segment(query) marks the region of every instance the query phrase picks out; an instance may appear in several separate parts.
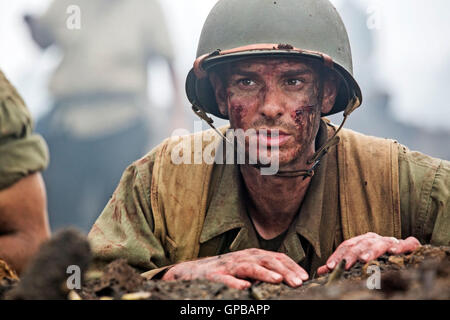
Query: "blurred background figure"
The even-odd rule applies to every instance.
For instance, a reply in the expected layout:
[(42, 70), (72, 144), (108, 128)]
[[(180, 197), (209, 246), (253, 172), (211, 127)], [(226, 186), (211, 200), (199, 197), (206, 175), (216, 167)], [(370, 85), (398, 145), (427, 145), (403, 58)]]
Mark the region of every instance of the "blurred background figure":
[[(386, 71), (378, 67), (384, 64), (385, 69), (389, 61), (380, 58), (379, 51), (386, 51), (379, 47), (377, 36), (381, 33), (386, 36), (383, 31), (386, 31), (385, 18), (382, 14), (381, 8), (374, 5), (367, 5), (368, 1), (352, 0), (343, 0), (338, 3), (338, 10), (347, 28), (352, 48), (354, 68), (354, 73), (360, 84), (363, 95), (363, 105), (351, 115), (346, 123), (345, 127), (365, 134), (394, 139), (407, 146), (412, 150), (417, 150), (435, 157), (450, 160), (450, 124), (446, 128), (431, 129), (419, 120), (406, 122), (397, 118), (393, 111), (392, 97), (401, 93), (386, 80), (382, 73)], [(422, 107), (431, 110), (441, 109), (444, 117), (450, 108), (448, 99), (440, 100), (437, 105), (431, 105), (438, 102), (433, 97), (441, 96), (444, 92), (414, 92), (414, 88), (409, 88), (407, 95), (414, 97), (424, 94), (429, 96), (427, 104)], [(448, 56), (438, 77), (441, 81), (435, 82), (435, 90), (449, 88), (450, 82), (450, 60)], [(417, 47), (409, 49), (414, 51), (419, 49), (423, 34), (411, 30), (404, 35), (409, 37), (412, 32), (417, 38)], [(342, 114), (329, 117), (334, 123), (339, 124), (342, 120)], [(406, 109), (396, 112), (407, 114), (412, 111)], [(406, 72), (400, 76), (406, 78), (410, 77)], [(389, 55), (398, 55), (398, 52), (392, 51)], [(408, 2), (409, 10), (414, 5)], [(421, 79), (416, 80), (420, 83), (424, 81)], [(419, 24), (418, 28), (426, 27)], [(443, 47), (449, 42), (443, 42)]]
[(40, 173), (48, 166), (48, 151), (45, 142), (40, 136), (33, 133), (33, 122), (26, 105), (17, 91), (0, 70), (0, 274), (4, 265), (3, 260), (20, 274), (26, 267), (30, 260), (38, 250), (39, 246), (50, 237), (47, 213), (45, 187)]
[(43, 135), (48, 142), (51, 158), (50, 165), (44, 176), (47, 187), (50, 223), (53, 230), (71, 225), (87, 232), (109, 199), (126, 166), (140, 157), (169, 134), (168, 115), (151, 107), (147, 94), (147, 65), (150, 59), (162, 59), (167, 62), (174, 93), (173, 108), (170, 113), (177, 115), (173, 120), (172, 126), (180, 125), (182, 112), (174, 110), (181, 107), (180, 95), (173, 64), (174, 55), (163, 12), (156, 0), (58, 0), (52, 2), (46, 12), (40, 16), (25, 15), (24, 19), (36, 43), (43, 49), (55, 45), (61, 50), (62, 60), (50, 79), (49, 90), (54, 102), (48, 113), (41, 118), (37, 125), (37, 131)]

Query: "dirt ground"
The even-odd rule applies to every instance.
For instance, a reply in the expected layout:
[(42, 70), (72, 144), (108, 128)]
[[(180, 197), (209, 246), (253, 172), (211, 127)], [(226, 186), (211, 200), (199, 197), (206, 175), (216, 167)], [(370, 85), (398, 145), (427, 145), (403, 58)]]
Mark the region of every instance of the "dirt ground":
[[(338, 268), (331, 274), (305, 282), (303, 286), (297, 289), (293, 289), (283, 284), (275, 285), (264, 283), (255, 283), (251, 288), (242, 291), (231, 289), (222, 284), (205, 281), (179, 281), (171, 282), (144, 280), (136, 270), (127, 264), (125, 260), (115, 260), (100, 271), (86, 273), (82, 289), (69, 291), (64, 285), (68, 276), (66, 272), (67, 264), (80, 263), (86, 267), (90, 263), (91, 259), (86, 240), (73, 231), (58, 235), (45, 246), (20, 281), (2, 270), (9, 270), (0, 264), (0, 299), (98, 299), (109, 300), (113, 299), (134, 300), (148, 299), (153, 300), (218, 300), (272, 300), (373, 299), (433, 299), (446, 300), (450, 299), (450, 247), (441, 247), (423, 246), (411, 254), (392, 256), (385, 255), (366, 264), (358, 263), (349, 271)], [(379, 289), (367, 289), (371, 286)], [(64, 243), (64, 251), (60, 244)]]
[[(378, 259), (367, 264), (358, 263), (349, 271), (338, 270), (331, 274), (305, 282), (301, 288), (293, 289), (283, 284), (275, 285), (263, 283), (255, 284), (249, 289), (242, 291), (230, 289), (223, 285), (206, 281), (182, 281), (170, 282), (142, 280), (138, 273), (123, 260), (116, 261), (107, 266), (99, 279), (88, 281), (79, 294), (84, 299), (151, 299), (158, 300), (173, 299), (212, 300), (216, 299), (237, 300), (263, 300), (280, 299), (284, 300), (325, 299), (450, 299), (450, 247), (438, 247), (424, 246), (412, 254), (395, 256), (384, 255)], [(367, 286), (368, 281), (373, 287), (377, 284), (371, 266), (379, 267), (381, 278), (378, 290), (369, 290)], [(135, 295), (126, 295), (134, 292), (139, 292)]]

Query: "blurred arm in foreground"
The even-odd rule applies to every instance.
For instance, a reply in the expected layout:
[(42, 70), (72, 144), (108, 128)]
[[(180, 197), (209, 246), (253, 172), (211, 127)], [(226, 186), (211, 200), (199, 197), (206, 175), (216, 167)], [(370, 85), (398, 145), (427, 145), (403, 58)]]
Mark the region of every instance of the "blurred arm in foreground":
[(46, 198), (45, 187), (40, 173), (48, 164), (48, 154), (45, 142), (38, 136), (32, 134), (32, 123), (30, 115), (22, 99), (0, 70), (0, 204), (0, 259), (4, 260), (9, 264), (20, 274), (29, 260), (36, 252), (40, 244), (50, 237), (50, 233), (47, 218)]

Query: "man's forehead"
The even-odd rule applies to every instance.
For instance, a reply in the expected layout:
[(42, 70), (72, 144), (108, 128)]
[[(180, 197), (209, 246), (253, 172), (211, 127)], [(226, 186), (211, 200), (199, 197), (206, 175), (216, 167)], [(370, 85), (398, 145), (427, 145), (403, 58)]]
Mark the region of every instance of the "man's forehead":
[(278, 70), (282, 72), (289, 71), (314, 71), (314, 62), (308, 59), (279, 57), (275, 57), (271, 58), (250, 58), (233, 62), (229, 66), (231, 72), (244, 71), (258, 72), (267, 69), (274, 69)]

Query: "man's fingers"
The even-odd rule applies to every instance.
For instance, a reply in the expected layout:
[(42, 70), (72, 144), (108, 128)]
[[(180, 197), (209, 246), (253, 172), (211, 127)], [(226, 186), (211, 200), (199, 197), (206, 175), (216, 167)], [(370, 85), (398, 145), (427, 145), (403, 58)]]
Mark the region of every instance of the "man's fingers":
[(242, 265), (237, 268), (234, 274), (235, 276), (243, 279), (248, 278), (256, 280), (259, 280), (263, 282), (274, 283), (279, 283), (283, 280), (283, 276), (275, 272), (265, 268), (257, 264), (252, 264), (248, 263)]
[(280, 261), (275, 258), (269, 257), (270, 258), (265, 258), (260, 261), (262, 266), (279, 274), (282, 275), (286, 283), (292, 287), (297, 287), (301, 285), (303, 281), (307, 280), (303, 273), (299, 274), (294, 272), (289, 266), (284, 264)]
[(409, 251), (411, 252), (417, 250), (420, 246), (421, 248), (421, 242), (420, 244), (419, 240), (414, 237), (410, 237), (405, 240), (404, 239), (405, 247), (404, 249)]
[(230, 275), (217, 274), (211, 275), (213, 276), (208, 277), (210, 281), (221, 283), (222, 283), (230, 287), (235, 289), (242, 290), (249, 288), (252, 284), (250, 282), (245, 280), (239, 279)]
[(326, 264), (329, 270), (333, 270), (346, 255), (352, 250), (354, 246), (344, 245), (340, 245), (337, 249), (330, 257), (327, 261)]
[(414, 237), (410, 237), (404, 240), (400, 240), (397, 244), (396, 242), (391, 248), (389, 248), (388, 252), (392, 254), (399, 254), (406, 253), (414, 251), (420, 247), (421, 245), (419, 241), (415, 238)]
[(325, 265), (320, 267), (317, 270), (317, 275), (321, 276), (330, 272), (331, 270)]
[[(346, 255), (345, 255), (343, 259), (345, 259), (346, 263), (345, 266), (345, 270), (349, 270), (356, 262), (358, 259), (359, 253), (351, 252), (350, 252)], [(339, 260), (338, 264), (340, 262)]]
[(375, 249), (368, 250), (364, 252), (361, 253), (358, 258), (359, 261), (366, 263), (370, 261), (374, 260), (381, 256), (381, 255), (385, 253), (385, 251), (383, 251), (381, 252), (380, 250), (373, 248)]
[(283, 264), (285, 266), (295, 273), (295, 275), (301, 279), (301, 280), (305, 281), (309, 279), (309, 274), (300, 266), (289, 257), (288, 256), (284, 254), (278, 253), (278, 258)]
[(326, 265), (319, 268), (317, 273), (321, 275), (331, 271), (344, 259), (346, 260), (345, 270), (349, 270), (359, 259), (362, 262), (367, 262), (376, 259), (387, 252), (393, 254), (397, 254), (411, 252), (415, 250), (421, 246), (420, 242), (415, 237), (410, 237), (405, 240), (399, 240), (393, 237), (382, 237), (373, 233), (369, 233), (343, 242), (329, 258), (326, 263)]
[(390, 244), (385, 242), (386, 241), (377, 241), (377, 242), (370, 245), (371, 246), (364, 247), (359, 255), (359, 260), (362, 262), (368, 262), (376, 259), (382, 255), (387, 251), (390, 246)]
[(351, 253), (349, 253), (344, 257), (347, 261), (346, 268), (347, 269), (354, 265), (358, 260), (366, 263), (377, 258), (386, 253), (394, 239), (398, 242), (398, 239), (393, 238), (386, 242), (385, 238), (380, 237), (379, 239), (373, 238), (367, 238), (361, 241), (359, 245), (353, 247)]
[(389, 246), (383, 239), (382, 237), (374, 233), (369, 233), (344, 241), (330, 257), (327, 261), (326, 266), (331, 270), (335, 268), (342, 259), (346, 259), (346, 269), (350, 268), (357, 260), (366, 261), (366, 262), (377, 258), (386, 251)]

